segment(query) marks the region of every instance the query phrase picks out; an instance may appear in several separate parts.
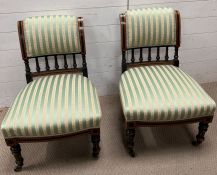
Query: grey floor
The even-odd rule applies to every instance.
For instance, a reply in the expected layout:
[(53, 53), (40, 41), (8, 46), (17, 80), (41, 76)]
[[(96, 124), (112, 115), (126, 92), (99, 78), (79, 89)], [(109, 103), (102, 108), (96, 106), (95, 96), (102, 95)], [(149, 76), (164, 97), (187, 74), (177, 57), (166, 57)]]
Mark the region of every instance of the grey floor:
[[(174, 175), (178, 174), (183, 175), (217, 175), (217, 118), (214, 119), (207, 133), (205, 142), (198, 147), (192, 147), (191, 142), (197, 131), (197, 124), (150, 128), (138, 128), (135, 139), (137, 156), (134, 158), (129, 157), (123, 144), (122, 133), (123, 133), (122, 126), (120, 102), (118, 96), (109, 96), (100, 98), (103, 114), (101, 129), (101, 150), (99, 159), (96, 160), (91, 157), (91, 149), (90, 138), (86, 135), (45, 143), (37, 143), (21, 144), (24, 161), (23, 171), (16, 174), (46, 174), (50, 175), (61, 174), (79, 174), (86, 175), (97, 174), (102, 175), (125, 174), (166, 175)], [(13, 174), (14, 159), (4, 141), (2, 134), (0, 134), (0, 174)], [(217, 83), (202, 84), (204, 88), (217, 102)], [(0, 114), (1, 121), (7, 109), (1, 109)]]

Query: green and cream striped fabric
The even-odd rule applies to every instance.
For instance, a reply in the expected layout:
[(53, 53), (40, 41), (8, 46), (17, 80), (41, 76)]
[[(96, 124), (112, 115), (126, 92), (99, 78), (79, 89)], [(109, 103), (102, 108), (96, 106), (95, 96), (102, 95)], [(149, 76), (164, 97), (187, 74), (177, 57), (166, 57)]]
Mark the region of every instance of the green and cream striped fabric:
[(58, 15), (54, 16), (45, 16), (31, 17), (24, 20), (24, 31), (26, 48), (28, 57), (57, 54), (76, 53), (80, 53), (80, 45), (78, 27), (78, 22), (77, 17), (73, 16), (65, 15)]
[(144, 47), (153, 46), (172, 45), (176, 45), (176, 21), (175, 12), (173, 9), (169, 8), (149, 8), (145, 9), (129, 10), (126, 13), (126, 30), (127, 48), (131, 48)]
[(183, 120), (200, 117), (207, 116), (212, 116), (216, 108), (216, 104), (205, 91), (201, 88), (199, 84), (187, 74), (178, 68), (174, 66), (164, 65), (158, 66), (148, 66), (144, 67), (132, 68), (122, 74), (119, 86), (121, 97), (121, 102), (125, 117), (127, 121), (136, 121), (151, 122), (168, 121)]
[(60, 135), (72, 133), (92, 128), (99, 128), (101, 115), (101, 110), (96, 90), (87, 78), (77, 74), (61, 74), (63, 75), (46, 76), (33, 81), (26, 86), (17, 96), (12, 106), (6, 115), (1, 126), (1, 129), (5, 138), (34, 137), (39, 137)]

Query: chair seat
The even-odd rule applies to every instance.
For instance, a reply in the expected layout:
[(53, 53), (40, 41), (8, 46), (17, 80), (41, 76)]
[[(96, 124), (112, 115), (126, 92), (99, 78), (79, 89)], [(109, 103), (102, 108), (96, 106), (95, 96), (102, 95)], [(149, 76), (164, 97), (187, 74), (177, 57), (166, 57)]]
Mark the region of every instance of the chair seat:
[(96, 90), (87, 78), (77, 74), (61, 74), (63, 75), (46, 76), (33, 81), (26, 86), (17, 96), (12, 106), (4, 118), (1, 128), (5, 138), (34, 137), (39, 137), (60, 135), (72, 133), (93, 128), (99, 128), (101, 113), (99, 102)]
[(214, 113), (216, 106), (215, 102), (211, 98), (201, 87), (198, 83), (187, 74), (178, 68), (174, 66), (166, 65), (161, 65), (157, 66), (148, 66), (144, 67), (132, 68), (128, 70), (122, 74), (119, 86), (121, 97), (121, 102), (125, 117), (127, 121), (136, 121), (151, 122), (185, 120), (199, 117), (212, 116)]

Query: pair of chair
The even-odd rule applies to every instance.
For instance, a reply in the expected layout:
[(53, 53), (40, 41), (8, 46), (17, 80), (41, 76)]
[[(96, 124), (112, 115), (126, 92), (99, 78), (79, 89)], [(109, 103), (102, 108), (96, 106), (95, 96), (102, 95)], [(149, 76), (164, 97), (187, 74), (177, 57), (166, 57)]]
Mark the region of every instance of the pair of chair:
[[(23, 160), (19, 143), (28, 142), (48, 141), (80, 134), (90, 134), (93, 145), (93, 156), (97, 157), (100, 150), (100, 120), (102, 115), (96, 90), (93, 86), (88, 78), (83, 21), (82, 17), (62, 15), (63, 16), (52, 16), (32, 17), (18, 22), (18, 28), (22, 57), (25, 64), (27, 85), (17, 96), (12, 106), (9, 110), (2, 123), (1, 128), (7, 145), (11, 147), (11, 150), (16, 160), (16, 164), (15, 171), (21, 171), (23, 164)], [(122, 48), (122, 74), (119, 86), (122, 107), (125, 120), (127, 142), (127, 147), (130, 155), (135, 157), (134, 148), (135, 127), (144, 126), (153, 126), (199, 122), (199, 132), (194, 143), (196, 145), (200, 144), (204, 139), (204, 135), (207, 130), (209, 124), (212, 120), (216, 106), (215, 103), (201, 87), (188, 75), (178, 68), (179, 64), (178, 55), (178, 49), (180, 45), (180, 17), (179, 12), (169, 8), (152, 8), (154, 9), (131, 10), (120, 15), (120, 19)], [(29, 59), (35, 59), (36, 68), (36, 72), (30, 71)], [(170, 53), (168, 48), (175, 48), (175, 54), (173, 59), (169, 58)], [(50, 70), (49, 60), (53, 57), (55, 70)], [(82, 59), (82, 67), (77, 66), (76, 59), (79, 55)], [(127, 53), (131, 50), (131, 62), (127, 61)], [(163, 48), (165, 51), (165, 60), (160, 60)], [(63, 62), (63, 66), (61, 69), (58, 63), (61, 55)], [(154, 50), (156, 54), (156, 60), (152, 60), (152, 51)], [(144, 60), (144, 55), (143, 51), (147, 51), (148, 60)], [(69, 67), (68, 59), (72, 58), (72, 67)], [(45, 70), (41, 70), (40, 64), (45, 63)], [(134, 57), (138, 53), (139, 57), (138, 62)], [(38, 79), (33, 80), (34, 76)]]

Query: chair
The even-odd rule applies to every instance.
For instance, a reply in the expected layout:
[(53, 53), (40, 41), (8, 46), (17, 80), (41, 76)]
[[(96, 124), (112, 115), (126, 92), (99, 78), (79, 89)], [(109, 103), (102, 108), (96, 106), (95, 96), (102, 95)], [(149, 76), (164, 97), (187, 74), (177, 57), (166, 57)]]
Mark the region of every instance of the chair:
[[(90, 134), (93, 145), (93, 156), (97, 157), (100, 150), (99, 144), (100, 140), (100, 125), (101, 111), (99, 101), (96, 90), (93, 86), (88, 78), (88, 74), (86, 60), (85, 37), (84, 38), (83, 18), (66, 15), (56, 15), (54, 16), (47, 16), (31, 17), (18, 22), (18, 30), (22, 55), (25, 65), (27, 85), (23, 89), (17, 96), (12, 106), (6, 115), (2, 123), (1, 127), (5, 140), (16, 160), (16, 164), (15, 171), (21, 171), (23, 164), (23, 159), (21, 155), (21, 149), (19, 143), (34, 142), (41, 142), (64, 138), (82, 134)], [(30, 71), (31, 64), (36, 65), (36, 71)], [(82, 57), (81, 66), (75, 60)], [(39, 66), (44, 63), (44, 69)], [(29, 60), (33, 61), (30, 65)], [(53, 66), (50, 65), (53, 60)]]
[[(197, 82), (179, 68), (178, 51), (180, 44), (180, 37), (181, 29), (179, 12), (170, 8), (146, 8), (148, 9), (129, 10), (120, 15), (122, 54), (122, 75), (119, 84), (120, 97), (124, 116), (127, 142), (127, 147), (129, 154), (133, 157), (135, 156), (134, 147), (134, 140), (136, 127), (158, 126), (199, 122), (199, 132), (193, 144), (198, 145), (204, 140), (204, 136), (210, 122), (212, 122), (216, 104), (200, 86)], [(126, 53), (131, 54), (131, 58), (128, 62)], [(175, 51), (173, 58), (171, 58), (171, 53), (170, 49)], [(153, 59), (153, 52), (157, 59)], [(138, 55), (136, 60), (134, 55)]]

